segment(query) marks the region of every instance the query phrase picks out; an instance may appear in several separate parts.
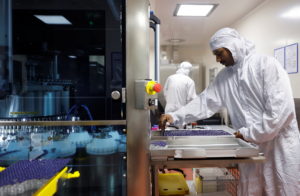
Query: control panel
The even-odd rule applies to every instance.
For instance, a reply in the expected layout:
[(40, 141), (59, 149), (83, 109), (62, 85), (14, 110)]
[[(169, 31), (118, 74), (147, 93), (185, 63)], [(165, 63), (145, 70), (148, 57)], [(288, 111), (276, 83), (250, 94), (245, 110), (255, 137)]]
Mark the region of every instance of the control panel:
[(161, 85), (155, 81), (149, 79), (145, 79), (143, 80), (136, 80), (135, 83), (136, 106), (136, 109), (146, 109), (144, 110), (151, 109), (156, 109), (158, 105), (158, 99), (157, 92), (158, 94), (161, 90)]

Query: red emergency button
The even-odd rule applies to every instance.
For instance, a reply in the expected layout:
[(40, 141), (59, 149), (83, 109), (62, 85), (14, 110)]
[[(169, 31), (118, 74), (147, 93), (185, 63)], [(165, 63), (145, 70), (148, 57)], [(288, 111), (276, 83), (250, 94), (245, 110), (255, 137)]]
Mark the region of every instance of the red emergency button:
[(145, 89), (148, 94), (150, 95), (154, 95), (159, 92), (160, 92), (162, 87), (161, 86), (160, 84), (154, 81), (149, 81), (148, 83), (147, 81), (146, 87)]
[(158, 83), (157, 83), (153, 86), (153, 90), (158, 93), (161, 91), (161, 85)]

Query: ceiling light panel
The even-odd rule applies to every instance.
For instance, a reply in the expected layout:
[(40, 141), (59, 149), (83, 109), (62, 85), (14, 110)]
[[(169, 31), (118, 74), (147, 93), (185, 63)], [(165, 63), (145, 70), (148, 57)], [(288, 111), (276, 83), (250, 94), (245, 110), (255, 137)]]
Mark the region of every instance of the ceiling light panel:
[(177, 4), (174, 15), (177, 16), (207, 16), (214, 10), (217, 5), (215, 4)]
[(43, 22), (47, 24), (54, 25), (71, 25), (72, 23), (67, 19), (63, 16), (59, 15), (33, 15), (37, 18)]
[(286, 12), (281, 15), (283, 18), (288, 18), (299, 19), (300, 17), (300, 7), (295, 7)]

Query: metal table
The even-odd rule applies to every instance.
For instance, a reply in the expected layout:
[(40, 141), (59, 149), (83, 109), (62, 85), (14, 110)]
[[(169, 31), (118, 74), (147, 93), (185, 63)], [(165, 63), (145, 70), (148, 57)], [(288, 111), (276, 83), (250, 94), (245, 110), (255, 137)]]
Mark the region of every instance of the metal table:
[(209, 167), (221, 167), (219, 168), (236, 167), (240, 163), (262, 163), (265, 161), (265, 157), (260, 155), (257, 146), (246, 142), (231, 135), (227, 136), (170, 136), (155, 136), (151, 138), (150, 152), (151, 160), (150, 162), (151, 166), (152, 190), (152, 195), (159, 196), (158, 181), (158, 170), (168, 168), (186, 168)]

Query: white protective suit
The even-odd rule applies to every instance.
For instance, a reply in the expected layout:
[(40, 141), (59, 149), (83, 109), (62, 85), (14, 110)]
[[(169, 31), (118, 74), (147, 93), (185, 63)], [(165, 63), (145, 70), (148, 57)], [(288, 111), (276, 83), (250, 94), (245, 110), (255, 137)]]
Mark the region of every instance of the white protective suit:
[(171, 114), (175, 123), (184, 120), (194, 121), (198, 119), (205, 119), (217, 112), (223, 107), (227, 108), (234, 129), (239, 130), (247, 141), (257, 144), (261, 152), (263, 152), (266, 159), (265, 163), (258, 163), (240, 164), (239, 167), (241, 174), (238, 189), (238, 195), (243, 196), (300, 196), (300, 152), (299, 132), (295, 114), (294, 103), (289, 78), (286, 72), (275, 58), (268, 56), (259, 55), (254, 52), (254, 45), (239, 35), (234, 29), (228, 28), (224, 28), (215, 33), (211, 39), (210, 44), (212, 50), (224, 47), (230, 50), (234, 59), (235, 64), (233, 66), (225, 67), (217, 76), (214, 82), (207, 87), (198, 97), (181, 109)]
[(195, 89), (195, 84), (193, 80), (189, 77), (189, 74), (192, 68), (192, 65), (188, 62), (185, 61), (180, 64), (179, 68), (176, 72), (176, 74), (174, 74), (168, 77), (165, 83), (164, 88), (164, 96), (166, 101), (165, 112), (166, 113), (174, 112), (180, 108), (185, 105), (193, 99), (197, 97)]

